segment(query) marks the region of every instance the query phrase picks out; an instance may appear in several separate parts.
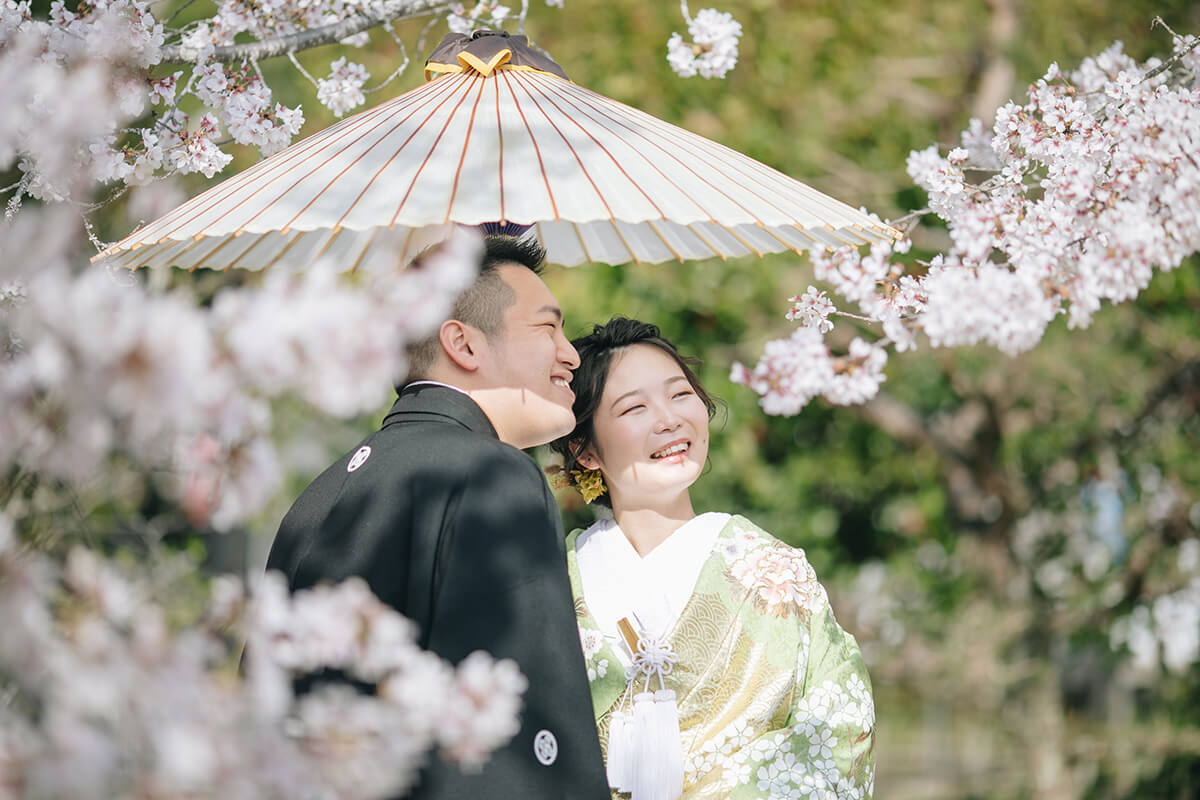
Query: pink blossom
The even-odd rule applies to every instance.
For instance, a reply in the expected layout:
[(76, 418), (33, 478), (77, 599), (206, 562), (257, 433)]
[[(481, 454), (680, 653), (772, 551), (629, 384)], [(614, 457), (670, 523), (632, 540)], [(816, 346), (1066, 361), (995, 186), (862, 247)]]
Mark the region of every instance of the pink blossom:
[(809, 286), (804, 295), (789, 297), (789, 302), (793, 303), (793, 307), (785, 316), (790, 320), (800, 320), (805, 326), (817, 328), (820, 333), (825, 333), (833, 329), (833, 324), (827, 317), (836, 310), (834, 305), (824, 292), (813, 286)]
[[(1200, 95), (1194, 90), (1195, 75), (1178, 68), (1145, 82), (1142, 78), (1157, 62), (1136, 65), (1116, 44), (1068, 76), (1054, 64), (1030, 88), (1024, 106), (1011, 101), (998, 110), (991, 133), (974, 120), (945, 158), (936, 146), (913, 152), (907, 161), (911, 177), (929, 194), (929, 209), (945, 220), (953, 247), (913, 274), (892, 256), (907, 246), (875, 245), (867, 255), (851, 248), (812, 254), (814, 276), (882, 327), (883, 337), (873, 345), (858, 344), (862, 359), (841, 360), (833, 371), (817, 367), (826, 355), (811, 338), (805, 348), (790, 340), (771, 341), (754, 372), (738, 367), (733, 378), (752, 387), (772, 412), (793, 413), (818, 394), (833, 402), (860, 402), (876, 393), (886, 352), (866, 356), (867, 348), (912, 349), (922, 332), (934, 347), (987, 343), (1011, 355), (1035, 347), (1051, 321), (1064, 313), (1072, 327), (1085, 326), (1105, 301), (1116, 303), (1133, 299), (1148, 285), (1156, 270), (1170, 270), (1200, 248), (1200, 167), (1192, 155), (1200, 149)], [(789, 317), (810, 324), (818, 318), (816, 300), (793, 300)], [(970, 170), (992, 175), (977, 186), (966, 182)]]
[(362, 65), (347, 61), (343, 56), (330, 64), (330, 74), (327, 78), (318, 80), (318, 100), (340, 118), (347, 112), (362, 104), (366, 100), (361, 88), (369, 76)]

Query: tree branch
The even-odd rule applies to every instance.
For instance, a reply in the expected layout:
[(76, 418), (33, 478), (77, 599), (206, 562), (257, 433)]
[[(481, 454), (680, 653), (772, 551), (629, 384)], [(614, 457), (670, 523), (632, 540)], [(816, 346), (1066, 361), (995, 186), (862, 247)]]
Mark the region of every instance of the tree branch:
[[(383, 5), (379, 13), (356, 17), (326, 26), (306, 30), (270, 39), (216, 47), (211, 56), (211, 60), (222, 63), (261, 60), (298, 52), (341, 40), (391, 21), (425, 15), (446, 6), (445, 0), (393, 0)], [(201, 54), (200, 50), (182, 45), (174, 45), (162, 48), (160, 64), (196, 63)]]

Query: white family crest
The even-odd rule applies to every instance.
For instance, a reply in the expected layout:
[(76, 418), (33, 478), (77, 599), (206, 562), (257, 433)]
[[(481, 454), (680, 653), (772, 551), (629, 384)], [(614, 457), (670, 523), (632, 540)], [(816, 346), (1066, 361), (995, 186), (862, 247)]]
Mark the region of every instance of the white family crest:
[(371, 448), (364, 445), (355, 452), (347, 465), (347, 472), (352, 473), (361, 467), (368, 459), (371, 453)]
[(535, 756), (540, 763), (545, 766), (550, 766), (556, 761), (558, 753), (558, 745), (557, 740), (554, 734), (548, 730), (542, 728), (535, 736), (533, 746)]

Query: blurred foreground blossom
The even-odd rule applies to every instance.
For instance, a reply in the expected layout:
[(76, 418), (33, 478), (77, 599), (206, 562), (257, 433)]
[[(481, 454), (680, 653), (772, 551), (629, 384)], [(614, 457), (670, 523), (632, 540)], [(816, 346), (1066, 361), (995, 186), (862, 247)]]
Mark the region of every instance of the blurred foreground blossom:
[[(149, 588), (86, 549), (74, 549), (61, 569), (45, 556), (20, 549), (7, 519), (0, 515), (0, 618), (5, 619), (5, 635), (0, 638), (0, 684), (6, 688), (0, 710), (0, 790), (28, 798), (237, 798), (292, 797), (383, 798), (405, 792), (429, 750), (437, 748), (443, 757), (472, 769), (515, 734), (525, 680), (513, 664), (476, 652), (456, 668), (416, 646), (414, 625), (375, 598), (358, 579), (289, 596), (280, 576), (268, 575), (246, 595), (234, 579), (215, 580), (208, 613), (180, 633), (168, 625), (168, 609), (152, 601)], [(380, 687), (375, 695), (362, 694), (342, 684), (325, 684), (297, 699), (292, 695), (292, 679), (325, 666)], [(246, 634), (245, 678), (236, 672), (236, 636)]]
[(183, 500), (195, 524), (228, 528), (261, 509), (281, 483), (282, 472), (273, 441), (270, 400), (285, 395), (297, 395), (325, 414), (346, 417), (379, 407), (405, 368), (403, 344), (425, 334), (474, 275), (479, 237), (465, 230), (455, 235), (421, 269), (401, 269), (349, 279), (328, 263), (298, 276), (282, 271), (267, 274), (261, 285), (219, 290), (207, 308), (185, 291), (156, 292), (96, 269), (74, 276), (65, 256), (26, 262), (21, 243), (55, 217), (29, 212), (16, 227), (0, 231), (0, 252), (14, 253), (6, 269), (21, 281), (0, 310), (0, 323), (22, 346), (0, 369), (0, 464), (70, 482), (93, 476), (111, 453), (122, 452), (143, 463), (173, 466), (177, 479), (171, 492)]

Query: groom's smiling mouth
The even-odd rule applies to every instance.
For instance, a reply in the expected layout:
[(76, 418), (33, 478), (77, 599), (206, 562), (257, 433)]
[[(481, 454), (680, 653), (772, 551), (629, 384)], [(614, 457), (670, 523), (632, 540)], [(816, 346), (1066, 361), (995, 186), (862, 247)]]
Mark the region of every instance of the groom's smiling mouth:
[(650, 454), (651, 460), (659, 460), (685, 454), (690, 450), (691, 444), (689, 440), (679, 440), (668, 445)]

